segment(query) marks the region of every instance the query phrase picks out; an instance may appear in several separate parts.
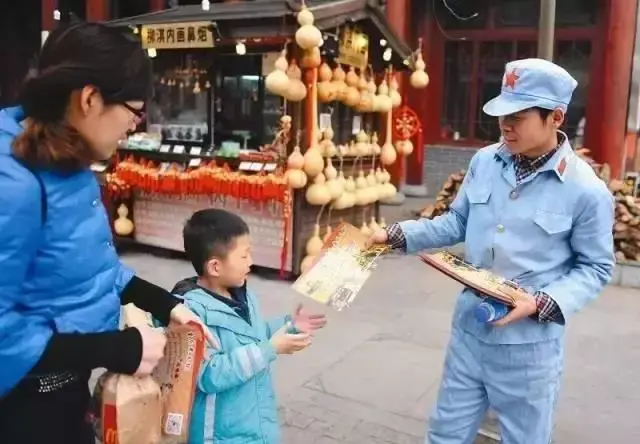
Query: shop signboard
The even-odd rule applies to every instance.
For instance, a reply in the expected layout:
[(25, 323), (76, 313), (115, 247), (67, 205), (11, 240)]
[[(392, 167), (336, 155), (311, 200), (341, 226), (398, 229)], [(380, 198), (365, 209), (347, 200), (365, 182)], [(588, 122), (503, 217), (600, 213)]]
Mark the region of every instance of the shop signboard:
[(210, 22), (190, 22), (188, 23), (179, 23), (159, 24), (143, 25), (141, 32), (142, 46), (146, 49), (152, 48), (157, 49), (209, 48), (214, 47), (214, 40)]

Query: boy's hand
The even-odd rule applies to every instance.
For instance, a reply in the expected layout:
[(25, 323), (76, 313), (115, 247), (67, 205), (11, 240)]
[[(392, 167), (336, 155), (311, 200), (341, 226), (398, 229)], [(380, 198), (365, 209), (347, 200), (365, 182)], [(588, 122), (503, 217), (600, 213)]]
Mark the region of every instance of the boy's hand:
[(293, 322), (295, 329), (301, 332), (306, 333), (311, 333), (315, 330), (322, 328), (326, 325), (327, 320), (324, 314), (309, 314), (303, 311), (303, 305), (299, 303), (292, 316)]
[(179, 325), (184, 325), (193, 322), (201, 326), (205, 337), (212, 346), (216, 346), (216, 343), (209, 329), (197, 315), (187, 308), (184, 304), (180, 303), (173, 308), (170, 314), (170, 319), (174, 322)]
[(311, 338), (309, 334), (305, 333), (295, 334), (291, 334), (287, 333), (288, 326), (285, 326), (276, 332), (272, 337), (270, 341), (274, 348), (277, 354), (292, 354), (301, 350), (309, 346), (311, 342)]
[(389, 239), (388, 238), (388, 234), (386, 230), (381, 228), (376, 230), (375, 230), (373, 234), (371, 235), (367, 241), (366, 246), (368, 248), (376, 244), (387, 244)]

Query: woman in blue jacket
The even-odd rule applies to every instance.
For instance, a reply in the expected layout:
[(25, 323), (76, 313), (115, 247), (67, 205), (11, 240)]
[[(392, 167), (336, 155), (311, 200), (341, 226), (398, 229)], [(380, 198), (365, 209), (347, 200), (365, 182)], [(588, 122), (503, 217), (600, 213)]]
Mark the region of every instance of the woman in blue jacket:
[(93, 444), (92, 428), (86, 419), (89, 400), (88, 382), (92, 369), (103, 367), (115, 372), (143, 375), (150, 373), (162, 356), (165, 342), (162, 334), (144, 327), (119, 330), (120, 305), (132, 302), (166, 324), (171, 320), (181, 324), (195, 317), (167, 291), (139, 278), (118, 260), (97, 182), (88, 167), (93, 161), (111, 158), (120, 140), (140, 122), (151, 75), (149, 62), (138, 42), (122, 32), (102, 25), (81, 23), (52, 31), (42, 50), (37, 74), (25, 84), (21, 107), (0, 110), (0, 440), (4, 444)]

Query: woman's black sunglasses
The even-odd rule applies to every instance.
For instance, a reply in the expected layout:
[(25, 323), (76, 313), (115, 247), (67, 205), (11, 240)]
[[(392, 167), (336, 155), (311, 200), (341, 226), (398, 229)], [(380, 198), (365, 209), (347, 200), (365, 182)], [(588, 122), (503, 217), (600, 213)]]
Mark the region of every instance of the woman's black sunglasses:
[(141, 109), (137, 109), (133, 107), (125, 102), (123, 102), (122, 105), (123, 106), (141, 121), (143, 121), (146, 116), (146, 113)]

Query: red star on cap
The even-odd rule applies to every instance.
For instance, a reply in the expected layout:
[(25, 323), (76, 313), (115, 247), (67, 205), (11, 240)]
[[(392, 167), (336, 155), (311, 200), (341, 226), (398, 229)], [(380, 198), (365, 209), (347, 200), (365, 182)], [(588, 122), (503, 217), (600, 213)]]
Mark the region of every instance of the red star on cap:
[(504, 86), (506, 87), (510, 87), (513, 89), (515, 88), (516, 82), (520, 77), (516, 74), (516, 68), (512, 69), (511, 73), (505, 73), (505, 81)]

